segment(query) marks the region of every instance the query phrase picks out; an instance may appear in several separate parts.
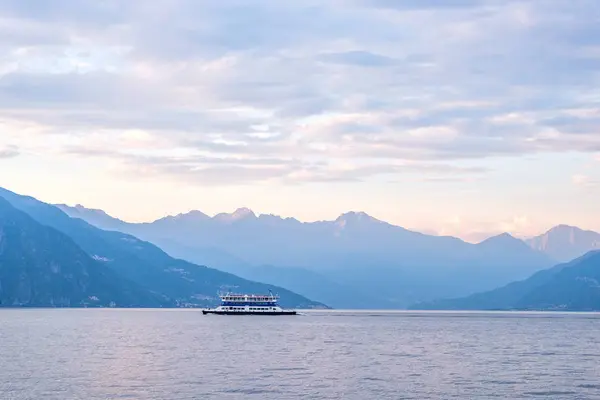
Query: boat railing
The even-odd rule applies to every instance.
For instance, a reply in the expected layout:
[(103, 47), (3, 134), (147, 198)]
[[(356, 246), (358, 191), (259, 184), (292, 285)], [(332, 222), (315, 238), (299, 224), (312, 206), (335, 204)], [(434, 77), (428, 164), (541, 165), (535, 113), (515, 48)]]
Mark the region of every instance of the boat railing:
[(240, 300), (240, 301), (251, 300), (261, 300), (261, 301), (265, 300), (269, 301), (274, 300), (278, 300), (280, 296), (274, 295), (250, 295), (230, 294), (220, 294), (219, 297), (223, 299), (223, 298)]
[(222, 295), (221, 300), (226, 301), (242, 301), (255, 303), (268, 302), (273, 302), (279, 300), (279, 298), (277, 297), (270, 297), (266, 298), (254, 297), (255, 298), (250, 297), (244, 298), (246, 297), (233, 297), (223, 296)]

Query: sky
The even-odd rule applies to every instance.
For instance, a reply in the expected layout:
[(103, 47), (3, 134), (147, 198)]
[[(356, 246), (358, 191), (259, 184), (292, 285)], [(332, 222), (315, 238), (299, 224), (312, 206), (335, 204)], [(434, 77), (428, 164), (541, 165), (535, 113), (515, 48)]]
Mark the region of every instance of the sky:
[(504, 231), (519, 236), (535, 235), (561, 223), (600, 231), (600, 2), (596, 0), (229, 0), (225, 1), (199, 0), (3, 0), (0, 4), (0, 186), (53, 203), (83, 204), (129, 221), (147, 221), (196, 209), (211, 214), (248, 206), (256, 212), (290, 216), (306, 221), (333, 219), (346, 211), (363, 211), (388, 222), (429, 233), (453, 235), (473, 241)]

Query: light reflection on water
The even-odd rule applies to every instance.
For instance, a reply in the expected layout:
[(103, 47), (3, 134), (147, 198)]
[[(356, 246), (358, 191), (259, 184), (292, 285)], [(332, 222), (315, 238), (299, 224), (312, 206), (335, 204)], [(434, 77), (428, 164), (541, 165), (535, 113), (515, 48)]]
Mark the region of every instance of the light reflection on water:
[(91, 399), (291, 399), (370, 399), (507, 398), (600, 399), (600, 313), (527, 313), (340, 311), (306, 311), (297, 317), (205, 316), (194, 310), (16, 310), (0, 310), (0, 399)]

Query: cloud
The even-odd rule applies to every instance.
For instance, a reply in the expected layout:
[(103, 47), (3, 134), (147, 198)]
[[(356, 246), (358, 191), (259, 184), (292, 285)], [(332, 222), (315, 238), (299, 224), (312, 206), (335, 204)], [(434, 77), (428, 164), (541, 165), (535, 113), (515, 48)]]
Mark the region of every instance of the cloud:
[[(600, 11), (594, 1), (582, 0), (566, 3), (537, 0), (509, 1), (483, 0), (414, 1), (354, 0), (286, 2), (258, 1), (199, 2), (190, 0), (125, 1), (55, 1), (51, 8), (42, 0), (7, 0), (0, 5), (0, 119), (38, 125), (37, 132), (21, 133), (18, 145), (26, 149), (32, 134), (54, 151), (61, 142), (63, 156), (98, 154), (140, 174), (155, 170), (199, 182), (291, 182), (350, 181), (382, 176), (404, 176), (408, 169), (430, 182), (441, 177), (428, 168), (446, 168), (463, 181), (466, 164), (485, 163), (486, 158), (569, 151), (591, 153), (600, 152), (598, 92), (600, 60)], [(124, 140), (122, 132), (144, 132), (145, 141)]]
[(318, 55), (317, 59), (323, 62), (335, 64), (360, 66), (367, 67), (381, 67), (393, 65), (395, 64), (395, 60), (385, 56), (365, 51), (355, 50), (357, 51), (351, 51), (336, 53), (326, 53)]
[(420, 176), (419, 180), (432, 182), (437, 180), (454, 181), (469, 181), (487, 173), (487, 169), (479, 167), (459, 167), (447, 164), (419, 162), (392, 162), (375, 164), (355, 165), (351, 163), (319, 160), (312, 161), (300, 158), (270, 157), (259, 154), (251, 156), (247, 154), (242, 155), (228, 154), (222, 156), (204, 155), (187, 148), (177, 154), (161, 152), (159, 142), (148, 143), (147, 151), (144, 155), (136, 151), (128, 151), (126, 142), (123, 137), (102, 138), (119, 144), (120, 151), (106, 150), (105, 146), (91, 147), (70, 145), (64, 149), (65, 154), (78, 157), (88, 157), (102, 158), (113, 162), (114, 170), (116, 174), (132, 174), (139, 177), (154, 177), (158, 176), (175, 177), (184, 181), (205, 185), (232, 185), (261, 183), (298, 184), (309, 182), (360, 182), (376, 177), (395, 177), (402, 176), (406, 178)]
[(1, 147), (0, 145), (0, 160), (4, 159), (8, 159), (16, 157), (20, 155), (20, 153), (19, 149), (15, 146), (11, 146)]
[(387, 9), (403, 10), (418, 9), (437, 9), (435, 10), (445, 9), (464, 8), (475, 7), (484, 3), (480, 0), (405, 0), (400, 2), (393, 0), (357, 0), (357, 4), (363, 4), (364, 6), (379, 7)]
[(572, 181), (574, 185), (585, 188), (597, 187), (600, 186), (600, 180), (595, 179), (587, 175), (581, 174), (577, 174), (572, 176)]

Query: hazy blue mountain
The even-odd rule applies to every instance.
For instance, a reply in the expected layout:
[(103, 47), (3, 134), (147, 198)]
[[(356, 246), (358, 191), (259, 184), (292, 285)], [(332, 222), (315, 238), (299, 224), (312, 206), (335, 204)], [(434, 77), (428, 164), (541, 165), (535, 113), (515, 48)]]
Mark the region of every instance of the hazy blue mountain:
[(288, 288), (292, 288), (296, 292), (316, 301), (326, 304), (334, 308), (357, 309), (367, 309), (375, 307), (386, 308), (394, 308), (393, 303), (369, 293), (365, 293), (352, 287), (343, 285), (317, 272), (303, 268), (294, 267), (256, 266), (247, 266), (238, 269), (228, 271), (248, 279), (252, 279), (266, 283)]
[(159, 307), (172, 305), (168, 300), (161, 296), (154, 294), (123, 278), (110, 267), (93, 259), (79, 247), (65, 234), (37, 222), (24, 212), (18, 210), (0, 196), (0, 306), (57, 307), (99, 307), (103, 306), (134, 307)]
[(565, 225), (560, 225), (539, 236), (526, 240), (527, 244), (534, 249), (542, 252), (559, 261), (564, 262), (581, 256), (590, 251), (600, 250), (600, 233), (580, 229), (576, 227)]
[[(192, 247), (184, 245), (170, 238), (187, 231), (192, 235), (198, 222), (205, 222), (211, 218), (198, 211), (161, 219), (152, 224), (130, 224), (109, 216), (102, 210), (87, 209), (80, 205), (73, 207), (62, 204), (56, 205), (72, 217), (81, 218), (100, 228), (130, 233), (157, 244), (167, 253), (192, 262), (210, 266), (247, 279), (283, 287), (314, 300), (335, 308), (370, 308), (374, 307), (391, 308), (395, 305), (385, 299), (363, 293), (356, 289), (342, 285), (317, 272), (305, 268), (291, 267), (284, 268), (262, 265), (255, 266), (223, 250), (213, 247)], [(252, 213), (249, 209), (241, 209), (232, 214), (220, 214), (215, 217), (224, 223), (228, 223)]]
[[(242, 208), (230, 214), (224, 213), (211, 217), (198, 211), (163, 218), (152, 223), (134, 224), (107, 218), (100, 212), (92, 210), (88, 216), (82, 207), (74, 209), (62, 205), (64, 211), (105, 227), (121, 230), (157, 244), (174, 256), (209, 265), (259, 280), (264, 280), (266, 275), (252, 268), (262, 265), (276, 266), (280, 282), (290, 282), (287, 287), (301, 293), (314, 278), (304, 272), (303, 279), (298, 278), (299, 271), (312, 270), (338, 286), (331, 286), (331, 293), (345, 299), (356, 293), (363, 293), (371, 302), (369, 308), (405, 307), (414, 302), (446, 297), (456, 297), (494, 288), (512, 281), (525, 278), (537, 271), (554, 265), (555, 261), (546, 255), (532, 249), (522, 241), (506, 234), (491, 238), (479, 244), (469, 244), (457, 238), (426, 235), (378, 220), (362, 212), (345, 213), (335, 220), (304, 223), (292, 218), (283, 218), (272, 215), (257, 215), (250, 210)], [(287, 272), (286, 268), (296, 268)]]
[(122, 226), (127, 225), (123, 221), (112, 217), (102, 210), (85, 208), (81, 205), (77, 205), (73, 207), (69, 207), (63, 204), (55, 206), (73, 218), (79, 218), (103, 230), (115, 231), (119, 231)]
[(600, 311), (600, 252), (591, 252), (576, 263), (560, 270), (552, 279), (529, 292), (517, 302), (516, 308), (525, 309), (559, 310), (578, 311)]
[(388, 308), (394, 306), (383, 299), (379, 299), (340, 284), (317, 272), (304, 268), (293, 267), (255, 266), (221, 250), (213, 248), (191, 248), (177, 244), (167, 239), (159, 239), (162, 248), (170, 254), (174, 254), (181, 258), (194, 263), (205, 264), (220, 270), (225, 271), (246, 279), (282, 287), (334, 308), (371, 308), (373, 304), (379, 304), (383, 308), (386, 303)]
[(558, 265), (552, 268), (538, 272), (526, 280), (515, 282), (491, 291), (475, 294), (462, 298), (433, 301), (414, 305), (410, 308), (417, 309), (442, 310), (450, 309), (455, 310), (559, 310), (582, 311), (600, 311), (600, 252), (591, 252), (568, 263)]
[[(368, 288), (396, 304), (405, 307), (416, 302), (451, 297), (457, 297), (495, 288), (518, 279), (523, 279), (535, 272), (553, 265), (554, 262), (533, 252), (521, 241), (507, 234), (503, 234), (485, 241), (478, 245), (461, 246), (463, 253), (441, 251), (437, 254), (426, 254), (439, 251), (434, 247), (428, 250), (423, 249), (423, 256), (409, 252), (393, 253), (353, 253), (339, 260), (341, 267), (322, 272), (341, 283), (354, 287)], [(349, 265), (355, 265), (349, 274), (344, 266), (344, 261)]]
[(269, 289), (280, 294), (282, 306), (303, 308), (322, 307), (323, 305), (285, 289), (270, 285), (250, 281), (228, 273), (198, 265), (182, 260), (173, 258), (154, 245), (127, 234), (115, 231), (105, 231), (93, 226), (81, 219), (70, 217), (58, 208), (29, 197), (19, 195), (0, 188), (0, 196), (5, 198), (15, 207), (25, 212), (40, 223), (54, 228), (69, 236), (92, 258), (109, 266), (122, 276), (149, 290), (162, 294), (177, 302), (181, 306), (203, 306), (215, 304), (218, 300), (216, 292), (224, 290), (236, 290), (246, 292), (267, 293)]

